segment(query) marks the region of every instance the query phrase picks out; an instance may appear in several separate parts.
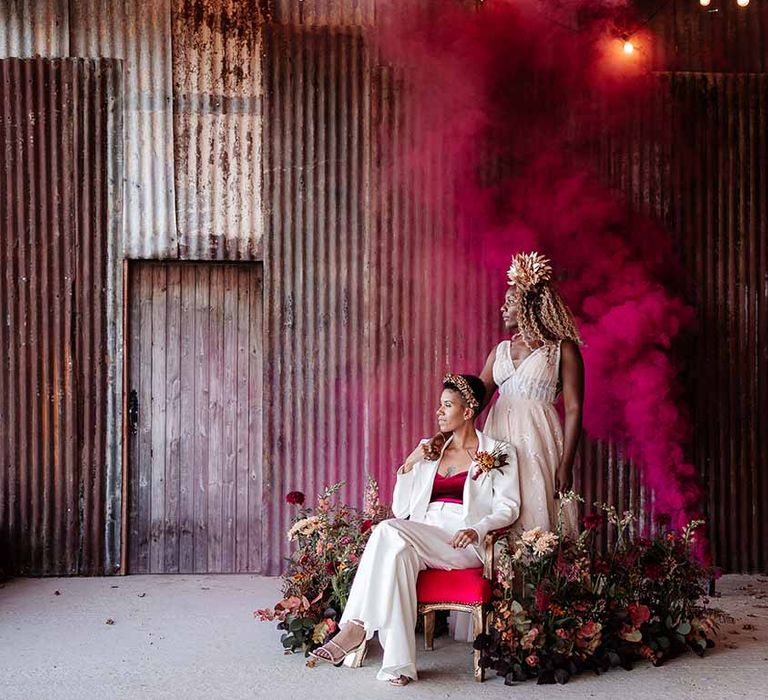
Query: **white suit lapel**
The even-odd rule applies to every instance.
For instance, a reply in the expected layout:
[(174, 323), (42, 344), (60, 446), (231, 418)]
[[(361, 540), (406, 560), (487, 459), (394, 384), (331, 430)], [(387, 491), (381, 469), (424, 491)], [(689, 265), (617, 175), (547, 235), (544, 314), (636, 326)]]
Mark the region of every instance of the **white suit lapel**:
[[(477, 466), (474, 458), (469, 468), (467, 479), (466, 479), (463, 492), (463, 516), (467, 519), (476, 494), (477, 480), (472, 478), (476, 470)], [(480, 430), (475, 430), (478, 441), (477, 453), (483, 451), (487, 448), (487, 439)]]

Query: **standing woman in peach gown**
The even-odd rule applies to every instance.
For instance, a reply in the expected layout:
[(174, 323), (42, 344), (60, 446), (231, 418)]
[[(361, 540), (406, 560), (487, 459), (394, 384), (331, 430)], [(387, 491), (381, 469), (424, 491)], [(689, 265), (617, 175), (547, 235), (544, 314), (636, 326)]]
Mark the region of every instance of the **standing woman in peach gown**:
[[(548, 260), (537, 253), (514, 255), (508, 274), (508, 288), (501, 311), (504, 322), (512, 336), (492, 349), (480, 376), (486, 388), (486, 403), (499, 388), (499, 397), (489, 414), (483, 431), (492, 438), (510, 443), (518, 449), (521, 507), (515, 529), (520, 531), (540, 527), (546, 530), (555, 530), (557, 514), (557, 493), (570, 490), (573, 482), (573, 465), (582, 427), (584, 368), (579, 346), (583, 343), (571, 313), (551, 282), (552, 270)], [(572, 502), (563, 507), (564, 532), (574, 534), (578, 531), (576, 505)], [(564, 405), (564, 431), (554, 404), (562, 394)]]

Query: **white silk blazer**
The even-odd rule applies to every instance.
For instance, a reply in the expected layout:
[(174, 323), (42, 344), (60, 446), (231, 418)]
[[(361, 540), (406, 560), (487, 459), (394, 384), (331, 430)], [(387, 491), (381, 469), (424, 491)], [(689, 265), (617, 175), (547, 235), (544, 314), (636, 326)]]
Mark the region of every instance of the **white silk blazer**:
[[(493, 439), (476, 430), (479, 451), (490, 452), (502, 444), (508, 457), (508, 463), (505, 467), (482, 474), (476, 479), (471, 478), (478, 467), (474, 461), (470, 466), (463, 493), (463, 515), (466, 528), (474, 529), (478, 535), (478, 542), (474, 545), (483, 560), (483, 540), (488, 532), (511, 525), (518, 518), (520, 509), (520, 493), (517, 455), (513, 446)], [(420, 460), (408, 473), (402, 473), (402, 466), (398, 472), (393, 497), (392, 509), (396, 518), (408, 518), (413, 521), (424, 521), (431, 497), (434, 479), (442, 457), (442, 453), (437, 461)], [(443, 448), (443, 452), (451, 440), (452, 435)]]

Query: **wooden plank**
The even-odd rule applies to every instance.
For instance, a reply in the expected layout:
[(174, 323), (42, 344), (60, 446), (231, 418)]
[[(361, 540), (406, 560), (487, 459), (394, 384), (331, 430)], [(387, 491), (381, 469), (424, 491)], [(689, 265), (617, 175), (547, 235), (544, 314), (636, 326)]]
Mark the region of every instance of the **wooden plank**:
[(149, 568), (150, 573), (162, 573), (164, 569), (165, 528), (166, 450), (166, 361), (167, 355), (166, 340), (167, 266), (153, 263), (151, 272), (152, 290), (151, 350), (152, 354), (151, 401), (151, 478), (150, 545)]
[(208, 499), (209, 419), (209, 393), (210, 389), (208, 356), (209, 350), (209, 320), (210, 268), (196, 264), (195, 270), (194, 347), (194, 367), (195, 377), (194, 400), (194, 415), (195, 419), (193, 475), (194, 545), (194, 571), (198, 573), (208, 572)]
[(235, 572), (249, 572), (249, 505), (248, 501), (249, 489), (249, 427), (248, 423), (249, 411), (249, 374), (250, 352), (249, 354), (251, 281), (255, 271), (252, 267), (239, 269), (237, 276), (237, 320), (236, 379), (237, 390), (236, 425), (236, 514)]
[(221, 478), (222, 518), (222, 553), (221, 572), (235, 572), (236, 474), (237, 406), (237, 298), (238, 294), (237, 283), (238, 268), (232, 264), (223, 268), (223, 325), (222, 329), (223, 351), (221, 367), (222, 373), (222, 452), (221, 456), (222, 472)]
[[(139, 569), (138, 555), (140, 538), (139, 515), (139, 483), (140, 465), (138, 444), (139, 428), (137, 423), (135, 433), (130, 427), (127, 409), (124, 415), (127, 427), (125, 434), (128, 445), (127, 455), (128, 463), (128, 486), (125, 492), (127, 499), (127, 518), (126, 523), (128, 528), (127, 549), (127, 563), (124, 567), (124, 573), (137, 573)], [(127, 318), (128, 329), (125, 337), (127, 344), (126, 362), (128, 373), (125, 379), (125, 394), (129, 397), (132, 390), (136, 389), (138, 398), (138, 387), (141, 363), (140, 322), (141, 300), (140, 268), (136, 265), (130, 265), (127, 285), (128, 293), (125, 297), (128, 301)], [(126, 408), (130, 402), (126, 401)]]
[(141, 362), (135, 376), (138, 380), (138, 431), (136, 439), (137, 449), (137, 486), (132, 493), (137, 505), (137, 537), (135, 541), (135, 566), (131, 568), (133, 573), (149, 573), (152, 459), (152, 345), (152, 272), (150, 267), (144, 266), (139, 269), (138, 299), (139, 311), (138, 336), (135, 340)]
[(262, 365), (263, 351), (263, 339), (262, 268), (258, 267), (251, 276), (249, 282), (250, 323), (249, 328), (248, 433), (248, 520), (249, 524), (248, 547), (249, 571), (260, 572), (264, 570), (262, 546), (263, 520), (263, 413), (262, 409), (263, 385)]
[(179, 458), (179, 573), (190, 573), (194, 571), (194, 474), (195, 394), (194, 334), (195, 324), (195, 266), (185, 264), (181, 269), (181, 303), (180, 348), (180, 431)]
[(164, 520), (165, 543), (164, 550), (164, 573), (179, 573), (179, 479), (180, 463), (179, 446), (181, 402), (180, 387), (180, 355), (181, 269), (179, 264), (171, 264), (167, 266), (166, 347), (166, 411), (165, 468), (166, 474)]
[(209, 406), (209, 449), (207, 501), (208, 505), (208, 572), (220, 572), (222, 565), (222, 501), (223, 405), (222, 365), (224, 361), (223, 350), (223, 306), (224, 288), (223, 269), (219, 265), (213, 267), (210, 274), (209, 335), (209, 379), (210, 383)]

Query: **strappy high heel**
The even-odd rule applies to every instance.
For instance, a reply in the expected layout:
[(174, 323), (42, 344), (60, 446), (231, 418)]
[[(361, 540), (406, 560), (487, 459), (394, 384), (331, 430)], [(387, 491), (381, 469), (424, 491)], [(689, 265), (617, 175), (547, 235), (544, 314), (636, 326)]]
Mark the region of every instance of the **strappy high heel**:
[[(331, 639), (322, 648), (327, 652), (329, 657), (319, 655), (315, 652), (310, 652), (309, 656), (313, 659), (330, 663), (336, 667), (345, 666), (351, 668), (357, 668), (361, 667), (367, 653), (367, 639), (364, 639), (358, 646), (351, 649), (346, 649)], [(339, 652), (337, 656), (327, 647), (331, 644)]]
[(367, 654), (368, 646), (367, 639), (364, 639), (358, 647), (352, 650), (346, 655), (342, 661), (342, 663), (345, 667), (352, 668), (361, 668)]

